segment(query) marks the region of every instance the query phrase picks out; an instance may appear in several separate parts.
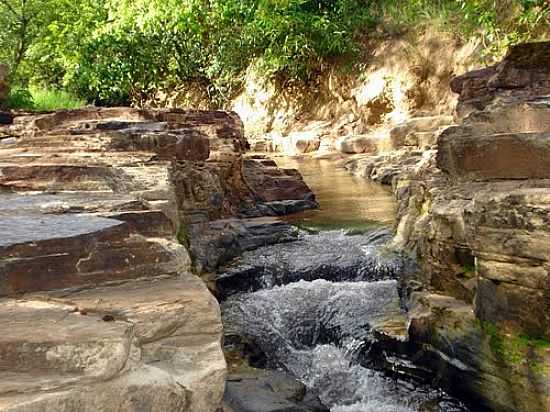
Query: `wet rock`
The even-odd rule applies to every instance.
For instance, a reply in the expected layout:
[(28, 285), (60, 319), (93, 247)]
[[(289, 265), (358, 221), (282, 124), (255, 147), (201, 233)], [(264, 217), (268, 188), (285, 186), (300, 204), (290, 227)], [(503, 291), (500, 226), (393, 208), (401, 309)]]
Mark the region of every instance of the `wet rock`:
[(390, 239), (390, 233), (384, 229), (366, 235), (348, 236), (339, 231), (321, 233), (312, 235), (302, 234), (300, 238), (292, 243), (267, 246), (245, 253), (234, 264), (223, 269), (216, 279), (216, 284), (219, 296), (223, 299), (237, 292), (253, 291), (302, 280), (324, 279), (334, 281), (348, 281), (392, 279), (397, 277), (405, 264), (400, 257), (380, 251), (380, 246)]
[(297, 241), (297, 230), (289, 224), (273, 218), (254, 218), (252, 219), (229, 219), (196, 223), (188, 225), (187, 230), (190, 246), (190, 251), (194, 258), (195, 267), (199, 271), (215, 271), (222, 265), (239, 256), (246, 251), (253, 250), (266, 245)]
[(277, 201), (262, 203), (258, 203), (256, 209), (260, 216), (282, 216), (302, 212), (308, 210), (319, 208), (319, 204), (313, 200), (280, 200), (282, 201)]
[(377, 343), (375, 335), (383, 330), (389, 322), (401, 323), (401, 329), (405, 329), (406, 319), (400, 307), (396, 281), (362, 282), (329, 282), (322, 279), (309, 282), (302, 281), (279, 287), (233, 296), (222, 304), (222, 314), (225, 326), (225, 341), (234, 344), (239, 338), (258, 353), (263, 353), (265, 363), (274, 367), (281, 367), (298, 377), (317, 393), (322, 402), (334, 411), (359, 410), (381, 410), (404, 411), (421, 410), (431, 404), (434, 411), (467, 411), (465, 407), (455, 400), (425, 384), (418, 384), (421, 378), (416, 377), (416, 383), (400, 380), (399, 376), (410, 376), (419, 370), (404, 361), (386, 357), (393, 367), (391, 376), (387, 376), (372, 369), (369, 362), (364, 360), (377, 355), (372, 353)]
[(12, 123), (13, 121), (13, 116), (8, 112), (0, 111), (0, 125), (8, 125)]
[(312, 281), (299, 281), (290, 284), (232, 296), (222, 304), (222, 308), (226, 337), (240, 336), (255, 344), (267, 356), (269, 366), (293, 368), (289, 361), (300, 354), (294, 352), (322, 344), (344, 345), (346, 341), (352, 339), (367, 345), (372, 338), (373, 330), (383, 330), (385, 325), (392, 321), (401, 324), (401, 331), (404, 331), (405, 317), (401, 311), (396, 281), (365, 282), (358, 280), (350, 282), (333, 282), (319, 279)]
[(259, 411), (272, 412), (329, 412), (328, 408), (324, 407), (314, 395), (307, 393), (306, 386), (284, 372), (265, 370), (257, 370), (253, 372), (232, 374), (228, 376), (224, 398), (225, 404), (230, 407), (232, 412), (255, 412)]

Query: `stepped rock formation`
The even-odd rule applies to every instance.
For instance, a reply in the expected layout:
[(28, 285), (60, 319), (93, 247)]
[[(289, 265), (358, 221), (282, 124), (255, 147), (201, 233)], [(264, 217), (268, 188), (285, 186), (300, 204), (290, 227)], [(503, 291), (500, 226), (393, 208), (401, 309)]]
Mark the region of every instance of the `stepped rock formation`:
[(411, 340), (422, 347), (423, 360), (440, 370), (444, 381), (494, 411), (546, 411), (550, 409), (550, 235), (548, 226), (550, 198), (550, 175), (548, 145), (550, 141), (550, 42), (513, 46), (506, 58), (497, 66), (468, 73), (453, 80), (453, 90), (460, 93), (456, 124), (439, 133), (436, 146), (408, 164), (402, 161), (392, 164), (398, 171), (392, 180), (398, 203), (397, 232), (394, 240), (395, 246), (413, 251), (423, 263), (419, 276), (404, 281), (409, 296)]
[[(278, 210), (271, 201), (315, 207), (311, 192), (295, 172), (257, 166), (267, 159), (242, 160), (246, 145), (239, 117), (229, 112), (149, 111), (125, 108), (89, 109), (19, 117), (0, 131), (0, 317), (4, 329), (0, 338), (0, 411), (218, 411), (224, 390), (226, 367), (221, 347), (222, 329), (218, 304), (201, 279), (191, 273), (191, 257), (185, 245), (196, 244), (192, 257), (198, 260), (215, 246), (196, 226), (218, 227), (218, 236), (224, 236), (224, 221), (253, 228), (275, 237), (289, 228), (270, 218), (261, 218), (262, 214), (276, 215)], [(276, 183), (267, 194), (255, 189), (253, 182), (273, 179), (277, 174), (285, 177), (295, 189), (290, 193), (277, 193)], [(243, 231), (237, 231), (244, 240), (249, 239)]]

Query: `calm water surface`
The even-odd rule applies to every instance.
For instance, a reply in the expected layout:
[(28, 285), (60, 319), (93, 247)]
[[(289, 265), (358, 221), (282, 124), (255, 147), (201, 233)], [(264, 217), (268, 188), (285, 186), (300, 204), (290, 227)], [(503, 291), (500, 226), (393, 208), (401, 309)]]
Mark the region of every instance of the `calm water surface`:
[(307, 226), (322, 229), (352, 228), (363, 229), (378, 225), (390, 225), (394, 222), (395, 204), (392, 193), (389, 188), (352, 175), (332, 160), (325, 160), (281, 157), (274, 159), (280, 167), (298, 169), (315, 194), (320, 206), (318, 210), (308, 211), (296, 214), (286, 218), (294, 222), (299, 222)]

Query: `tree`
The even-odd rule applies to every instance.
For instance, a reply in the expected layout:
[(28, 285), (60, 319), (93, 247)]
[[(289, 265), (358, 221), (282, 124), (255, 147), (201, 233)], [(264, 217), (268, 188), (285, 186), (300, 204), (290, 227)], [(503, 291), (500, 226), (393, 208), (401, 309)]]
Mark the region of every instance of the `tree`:
[(0, 60), (4, 61), (10, 66), (10, 77), (17, 79), (21, 78), (19, 71), (29, 47), (40, 34), (47, 16), (51, 13), (50, 0), (0, 0), (0, 25), (2, 29), (0, 32)]

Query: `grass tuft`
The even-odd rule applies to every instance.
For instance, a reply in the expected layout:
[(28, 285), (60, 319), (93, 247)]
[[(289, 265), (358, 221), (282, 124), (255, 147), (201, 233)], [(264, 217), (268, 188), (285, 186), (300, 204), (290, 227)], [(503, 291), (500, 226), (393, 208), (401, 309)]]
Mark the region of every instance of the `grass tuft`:
[(7, 107), (14, 110), (21, 110), (41, 112), (65, 109), (76, 109), (86, 106), (86, 101), (77, 97), (66, 91), (54, 89), (47, 89), (33, 86), (28, 89), (13, 89), (10, 94), (7, 100)]

